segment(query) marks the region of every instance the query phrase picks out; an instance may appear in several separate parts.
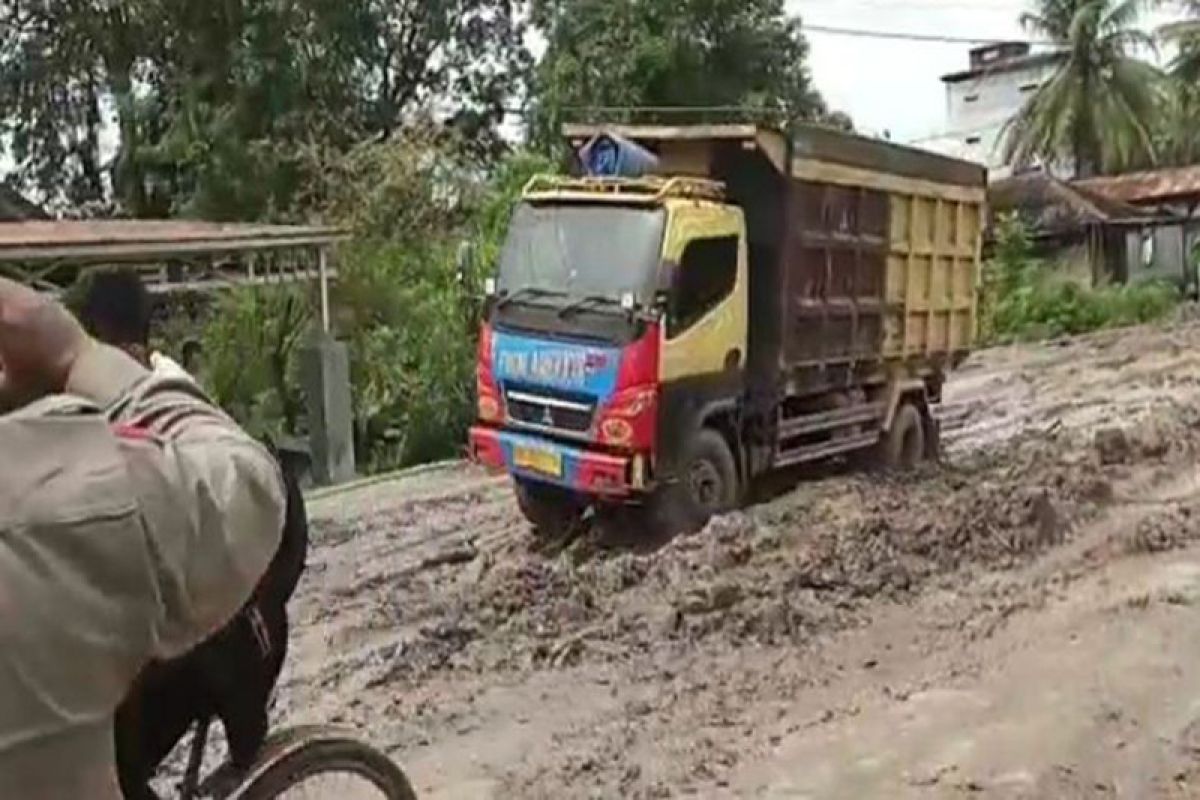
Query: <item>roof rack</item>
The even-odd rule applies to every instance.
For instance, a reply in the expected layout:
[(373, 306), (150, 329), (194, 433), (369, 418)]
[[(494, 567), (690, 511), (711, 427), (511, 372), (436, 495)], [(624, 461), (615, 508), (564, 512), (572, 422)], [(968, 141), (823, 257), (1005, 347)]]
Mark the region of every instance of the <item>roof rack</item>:
[(539, 174), (530, 179), (525, 186), (523, 195), (577, 193), (620, 195), (638, 195), (653, 203), (668, 198), (691, 198), (721, 201), (725, 199), (725, 188), (722, 182), (697, 177), (677, 176), (667, 178), (652, 176), (636, 178), (590, 177), (577, 177), (543, 174)]
[(734, 124), (763, 126), (779, 130), (786, 129), (790, 123), (789, 116), (784, 109), (734, 105), (730, 106), (567, 106), (561, 109), (561, 122), (569, 124), (609, 125), (691, 125)]

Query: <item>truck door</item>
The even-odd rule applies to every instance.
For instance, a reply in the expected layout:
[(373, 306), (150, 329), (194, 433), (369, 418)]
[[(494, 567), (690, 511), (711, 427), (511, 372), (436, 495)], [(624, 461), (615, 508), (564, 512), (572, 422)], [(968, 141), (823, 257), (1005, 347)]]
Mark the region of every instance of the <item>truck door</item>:
[(722, 206), (688, 204), (673, 209), (664, 246), (664, 260), (675, 265), (664, 332), (660, 377), (664, 385), (677, 381), (727, 377), (730, 372), (740, 374), (746, 358), (747, 316), (747, 256), (743, 220), (739, 210)]
[(740, 209), (689, 202), (672, 209), (664, 249), (665, 261), (674, 265), (663, 335), (660, 364), (661, 403), (657, 456), (658, 468), (668, 473), (674, 470), (684, 445), (714, 409), (730, 407), (743, 391), (743, 372), (746, 361), (748, 272), (744, 224)]

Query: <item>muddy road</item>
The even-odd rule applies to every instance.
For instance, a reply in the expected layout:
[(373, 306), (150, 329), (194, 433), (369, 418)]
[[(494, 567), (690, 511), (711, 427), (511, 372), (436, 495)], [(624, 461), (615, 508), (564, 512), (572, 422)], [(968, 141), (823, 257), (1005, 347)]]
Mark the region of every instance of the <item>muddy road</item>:
[(1200, 797), (1200, 325), (1107, 333), (1074, 342), (981, 352), (956, 374), (946, 393), (946, 464), (900, 480), (858, 475), (798, 476), (790, 492), (656, 549), (615, 547), (592, 535), (564, 547), (538, 549), (516, 511), (505, 482), (460, 466), (441, 467), (312, 501), (315, 543), (307, 575), (294, 603), (293, 649), (275, 712), (279, 722), (335, 722), (354, 728), (401, 760), (424, 798), (746, 797), (831, 798)]

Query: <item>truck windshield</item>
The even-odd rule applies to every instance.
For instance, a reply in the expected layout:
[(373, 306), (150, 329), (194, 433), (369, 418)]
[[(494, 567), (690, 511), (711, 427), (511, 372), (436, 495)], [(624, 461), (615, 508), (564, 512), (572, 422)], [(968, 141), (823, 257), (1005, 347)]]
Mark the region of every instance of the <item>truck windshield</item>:
[(639, 301), (645, 301), (653, 293), (661, 249), (666, 213), (660, 208), (634, 207), (603, 204), (535, 204), (526, 202), (519, 205), (513, 216), (499, 263), (498, 289), (509, 297), (522, 290), (537, 289), (564, 298), (592, 297), (619, 300), (622, 294), (630, 291)]

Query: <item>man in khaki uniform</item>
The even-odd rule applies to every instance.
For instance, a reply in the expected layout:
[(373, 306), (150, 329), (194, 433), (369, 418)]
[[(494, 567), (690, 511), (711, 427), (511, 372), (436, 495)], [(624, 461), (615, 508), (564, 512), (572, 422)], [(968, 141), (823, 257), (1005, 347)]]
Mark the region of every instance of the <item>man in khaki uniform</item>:
[(283, 488), (274, 458), (206, 400), (191, 382), (165, 374), (152, 374), (120, 351), (94, 342), (59, 304), (0, 278), (0, 403), (16, 410), (0, 418), (0, 797), (36, 800), (119, 799), (114, 767), (112, 715), (144, 663), (181, 654), (223, 625), (247, 599), (278, 547), (284, 512)]

